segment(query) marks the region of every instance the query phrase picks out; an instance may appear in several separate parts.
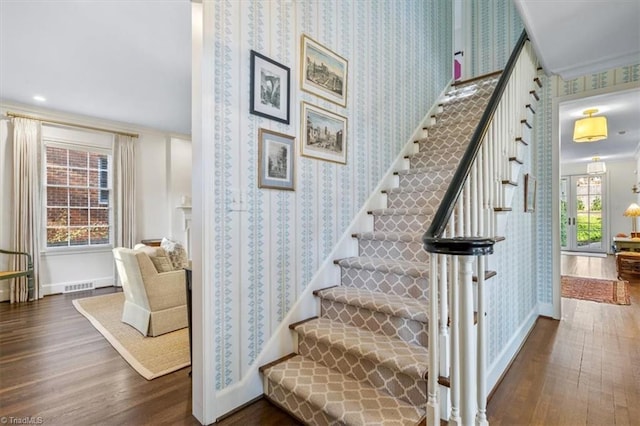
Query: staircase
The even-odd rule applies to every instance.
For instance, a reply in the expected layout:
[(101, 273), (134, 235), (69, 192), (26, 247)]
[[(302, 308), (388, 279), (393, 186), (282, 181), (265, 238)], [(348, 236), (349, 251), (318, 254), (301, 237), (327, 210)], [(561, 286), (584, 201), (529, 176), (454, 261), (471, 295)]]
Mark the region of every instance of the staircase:
[(373, 230), (352, 235), (358, 240), (359, 256), (334, 261), (341, 269), (341, 285), (315, 291), (320, 307), (320, 316), (289, 326), (297, 336), (297, 352), (261, 368), (265, 383), (265, 393), (268, 398), (305, 423), (316, 425), (411, 425), (426, 424), (427, 386), (429, 359), (429, 296), (430, 255), (423, 247), (422, 236), (439, 206), (500, 76), (491, 75), (482, 79), (459, 85), (447, 94), (426, 133), (426, 137), (416, 142), (417, 152), (407, 157), (409, 168), (396, 172), (399, 186), (386, 190), (387, 208), (368, 212), (373, 218)]

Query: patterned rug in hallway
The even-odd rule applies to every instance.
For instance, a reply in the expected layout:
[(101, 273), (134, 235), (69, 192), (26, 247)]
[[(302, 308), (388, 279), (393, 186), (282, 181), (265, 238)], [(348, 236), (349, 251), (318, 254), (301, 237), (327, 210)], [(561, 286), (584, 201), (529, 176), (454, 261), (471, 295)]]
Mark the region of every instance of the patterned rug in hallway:
[(188, 328), (186, 328), (155, 337), (145, 337), (135, 329), (121, 321), (125, 294), (121, 292), (105, 295), (73, 300), (73, 305), (106, 339), (123, 358), (141, 375), (146, 379), (150, 380), (186, 367), (190, 365)]
[(562, 292), (562, 297), (592, 301), (596, 302), (623, 305), (630, 305), (630, 294), (627, 281), (598, 279), (585, 277), (567, 276), (563, 275), (561, 278)]

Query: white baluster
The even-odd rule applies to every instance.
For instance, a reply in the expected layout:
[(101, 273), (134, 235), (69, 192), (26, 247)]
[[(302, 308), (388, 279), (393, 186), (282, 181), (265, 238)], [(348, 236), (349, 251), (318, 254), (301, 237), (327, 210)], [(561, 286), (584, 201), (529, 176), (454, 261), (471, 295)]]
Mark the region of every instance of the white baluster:
[(434, 253), (430, 253), (429, 308), (429, 316), (430, 320), (429, 327), (429, 367), (428, 380), (427, 423), (435, 425), (440, 423), (440, 410), (438, 390), (438, 370), (439, 366), (438, 343), (438, 279), (438, 256)]
[(461, 375), (460, 399), (461, 424), (466, 426), (474, 423), (476, 411), (476, 394), (474, 361), (475, 355), (473, 336), (473, 300), (472, 277), (472, 270), (473, 256), (458, 256), (460, 265), (459, 282), (459, 306), (460, 354), (460, 377)]
[(484, 283), (485, 265), (484, 256), (477, 256), (477, 293), (478, 315), (477, 342), (476, 346), (477, 350), (477, 404), (478, 410), (475, 422), (477, 426), (488, 426), (488, 420), (486, 414), (486, 402), (487, 398), (486, 389), (486, 333), (485, 314), (484, 291)]

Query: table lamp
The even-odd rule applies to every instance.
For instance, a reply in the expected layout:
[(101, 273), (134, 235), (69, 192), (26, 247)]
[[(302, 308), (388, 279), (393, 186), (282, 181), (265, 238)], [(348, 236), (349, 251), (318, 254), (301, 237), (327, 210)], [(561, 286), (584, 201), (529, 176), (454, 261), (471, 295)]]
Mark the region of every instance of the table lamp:
[(640, 216), (640, 207), (637, 203), (633, 203), (624, 211), (623, 215), (627, 217), (631, 217), (632, 223), (632, 227), (631, 238), (640, 238), (640, 233), (637, 232), (637, 217)]

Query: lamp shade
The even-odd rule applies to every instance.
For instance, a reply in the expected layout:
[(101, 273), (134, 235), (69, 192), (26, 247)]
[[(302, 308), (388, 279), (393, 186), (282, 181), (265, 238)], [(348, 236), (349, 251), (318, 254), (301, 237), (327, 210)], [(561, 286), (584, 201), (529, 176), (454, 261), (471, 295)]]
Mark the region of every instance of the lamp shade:
[(622, 215), (629, 217), (636, 217), (640, 216), (640, 207), (637, 203), (632, 203), (625, 211)]
[(574, 129), (573, 140), (576, 142), (593, 142), (608, 138), (608, 134), (606, 117), (600, 116), (596, 117), (592, 117), (592, 114), (598, 112), (597, 108), (584, 111), (584, 114), (588, 114), (589, 116), (585, 118), (577, 120), (574, 125)]
[(604, 174), (606, 171), (606, 166), (604, 162), (600, 161), (599, 157), (594, 157), (592, 162), (588, 163), (587, 168), (587, 173), (591, 175), (595, 175)]

